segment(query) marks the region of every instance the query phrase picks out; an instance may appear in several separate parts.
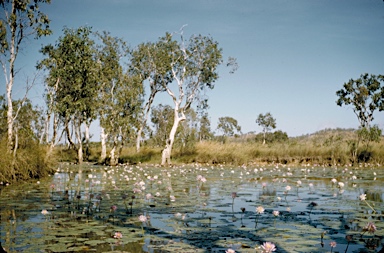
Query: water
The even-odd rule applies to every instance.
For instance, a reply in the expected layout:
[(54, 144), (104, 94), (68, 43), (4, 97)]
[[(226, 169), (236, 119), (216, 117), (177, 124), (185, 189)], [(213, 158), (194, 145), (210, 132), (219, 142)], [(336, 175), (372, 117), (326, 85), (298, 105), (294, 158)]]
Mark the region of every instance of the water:
[[(315, 167), (290, 168), (286, 166), (264, 167), (236, 167), (191, 165), (166, 168), (151, 166), (129, 166), (107, 167), (82, 165), (81, 170), (76, 166), (62, 164), (54, 175), (39, 182), (35, 181), (16, 185), (0, 186), (1, 244), (9, 252), (203, 252), (224, 252), (230, 248), (238, 252), (262, 252), (261, 245), (266, 242), (272, 242), (277, 248), (276, 252), (379, 252), (383, 247), (384, 226), (383, 222), (384, 170), (373, 166), (327, 168)], [(373, 233), (363, 230), (371, 221), (377, 229)], [(142, 223), (139, 219), (143, 214), (148, 220)], [(361, 194), (366, 194), (366, 200), (360, 200)], [(331, 247), (330, 242), (335, 242), (337, 246)], [(278, 216), (274, 215), (273, 211), (279, 211)]]

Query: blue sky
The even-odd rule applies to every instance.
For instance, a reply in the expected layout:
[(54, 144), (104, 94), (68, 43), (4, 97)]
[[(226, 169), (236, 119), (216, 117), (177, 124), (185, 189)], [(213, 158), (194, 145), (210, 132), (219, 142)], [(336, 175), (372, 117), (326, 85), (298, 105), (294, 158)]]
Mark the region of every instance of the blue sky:
[[(237, 120), (244, 133), (251, 131), (261, 132), (255, 121), (259, 113), (270, 112), (276, 120), (277, 128), (293, 136), (311, 133), (326, 128), (358, 128), (358, 121), (351, 107), (338, 107), (335, 102), (337, 98), (335, 94), (350, 78), (356, 79), (363, 73), (384, 74), (384, 2), (380, 0), (211, 0), (133, 0), (52, 0), (52, 4), (40, 7), (49, 16), (54, 35), (37, 41), (29, 40), (17, 63), (21, 69), (18, 82), (25, 80), (25, 76), (33, 73), (35, 63), (42, 57), (38, 52), (42, 45), (53, 44), (62, 33), (62, 27), (76, 28), (87, 25), (92, 27), (94, 31), (108, 31), (114, 36), (121, 37), (133, 47), (142, 42), (155, 41), (166, 32), (176, 32), (185, 24), (184, 34), (188, 37), (193, 34), (211, 35), (223, 49), (224, 60), (231, 56), (236, 58), (240, 67), (235, 74), (230, 75), (225, 67), (220, 69), (220, 77), (215, 86), (208, 94), (210, 107), (209, 112), (214, 130), (219, 117), (229, 116)], [(42, 95), (42, 87), (36, 87), (30, 94), (31, 99), (38, 101)], [(376, 113), (374, 122), (384, 129), (384, 112)], [(154, 103), (161, 103), (171, 100), (167, 97), (162, 95)], [(92, 127), (95, 138), (99, 135), (97, 123)], [(22, 93), (22, 86), (20, 82), (15, 88), (15, 93)]]

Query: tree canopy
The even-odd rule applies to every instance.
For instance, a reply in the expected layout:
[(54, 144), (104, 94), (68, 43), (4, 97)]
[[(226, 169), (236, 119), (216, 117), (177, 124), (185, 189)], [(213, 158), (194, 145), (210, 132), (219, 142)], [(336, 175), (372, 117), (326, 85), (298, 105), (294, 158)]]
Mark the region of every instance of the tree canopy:
[(384, 111), (384, 76), (380, 75), (376, 76), (371, 74), (366, 73), (359, 76), (361, 77), (357, 79), (350, 79), (348, 82), (344, 83), (343, 88), (337, 91), (336, 94), (338, 98), (336, 102), (338, 106), (349, 105), (353, 105), (353, 110), (359, 121), (360, 127), (369, 127), (371, 122), (374, 118), (373, 116), (375, 111)]
[(264, 139), (263, 140), (263, 144), (265, 144), (266, 138), (266, 133), (270, 131), (271, 129), (275, 129), (276, 127), (276, 118), (275, 120), (269, 111), (268, 113), (264, 114), (259, 114), (256, 120), (256, 122), (263, 130)]

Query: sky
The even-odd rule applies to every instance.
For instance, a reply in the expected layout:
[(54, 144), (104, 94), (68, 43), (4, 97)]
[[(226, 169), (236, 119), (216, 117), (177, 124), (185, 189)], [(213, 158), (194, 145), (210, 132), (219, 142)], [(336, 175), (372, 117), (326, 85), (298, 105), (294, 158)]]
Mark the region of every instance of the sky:
[[(340, 107), (336, 105), (336, 91), (341, 89), (344, 83), (360, 77), (362, 73), (384, 74), (384, 2), (379, 0), (192, 0), (53, 0), (50, 5), (41, 6), (41, 10), (50, 16), (53, 35), (39, 40), (29, 39), (16, 63), (19, 71), (14, 90), (14, 94), (23, 94), (23, 81), (35, 72), (34, 66), (43, 56), (38, 52), (42, 45), (54, 44), (62, 33), (63, 27), (76, 28), (83, 26), (91, 26), (93, 31), (109, 31), (111, 35), (122, 38), (133, 48), (143, 42), (154, 42), (167, 32), (178, 32), (184, 24), (184, 37), (200, 34), (212, 36), (223, 50), (223, 58), (235, 57), (239, 65), (237, 72), (229, 75), (227, 68), (221, 67), (215, 88), (207, 93), (210, 107), (208, 111), (211, 121), (212, 131), (216, 128), (219, 117), (233, 117), (238, 121), (243, 133), (262, 130), (255, 121), (258, 115), (270, 112), (276, 120), (276, 130), (285, 131), (290, 137), (308, 134), (327, 128), (358, 128), (358, 120), (351, 107)], [(29, 95), (32, 101), (41, 101), (43, 90), (42, 82), (32, 90)], [(376, 113), (373, 123), (384, 129), (384, 112)], [(155, 104), (171, 102), (170, 98), (165, 95), (155, 98)], [(93, 123), (92, 131), (96, 140), (99, 135), (99, 126)], [(0, 94), (5, 93), (5, 87), (1, 85)]]

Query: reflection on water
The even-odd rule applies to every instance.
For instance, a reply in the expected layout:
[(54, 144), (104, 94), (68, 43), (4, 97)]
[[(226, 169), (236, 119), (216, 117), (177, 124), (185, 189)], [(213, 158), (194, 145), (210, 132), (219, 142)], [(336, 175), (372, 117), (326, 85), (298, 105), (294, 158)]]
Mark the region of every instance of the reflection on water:
[[(224, 252), (229, 248), (244, 252), (260, 252), (259, 246), (264, 242), (269, 241), (275, 244), (278, 252), (331, 252), (330, 242), (336, 242), (335, 252), (377, 252), (383, 248), (383, 210), (384, 170), (377, 168), (324, 168), (320, 167), (290, 168), (286, 166), (262, 168), (258, 167), (214, 167), (197, 165), (166, 168), (139, 166), (104, 167), (85, 166), (80, 169), (76, 166), (62, 165), (52, 177), (40, 182), (34, 181), (18, 185), (0, 186), (1, 242), (8, 252), (107, 252), (111, 251), (134, 252)], [(371, 221), (375, 226), (375, 231), (368, 231), (366, 226)], [(142, 222), (138, 219), (141, 214), (148, 219)], [(365, 200), (360, 200), (361, 194), (365, 194)]]

